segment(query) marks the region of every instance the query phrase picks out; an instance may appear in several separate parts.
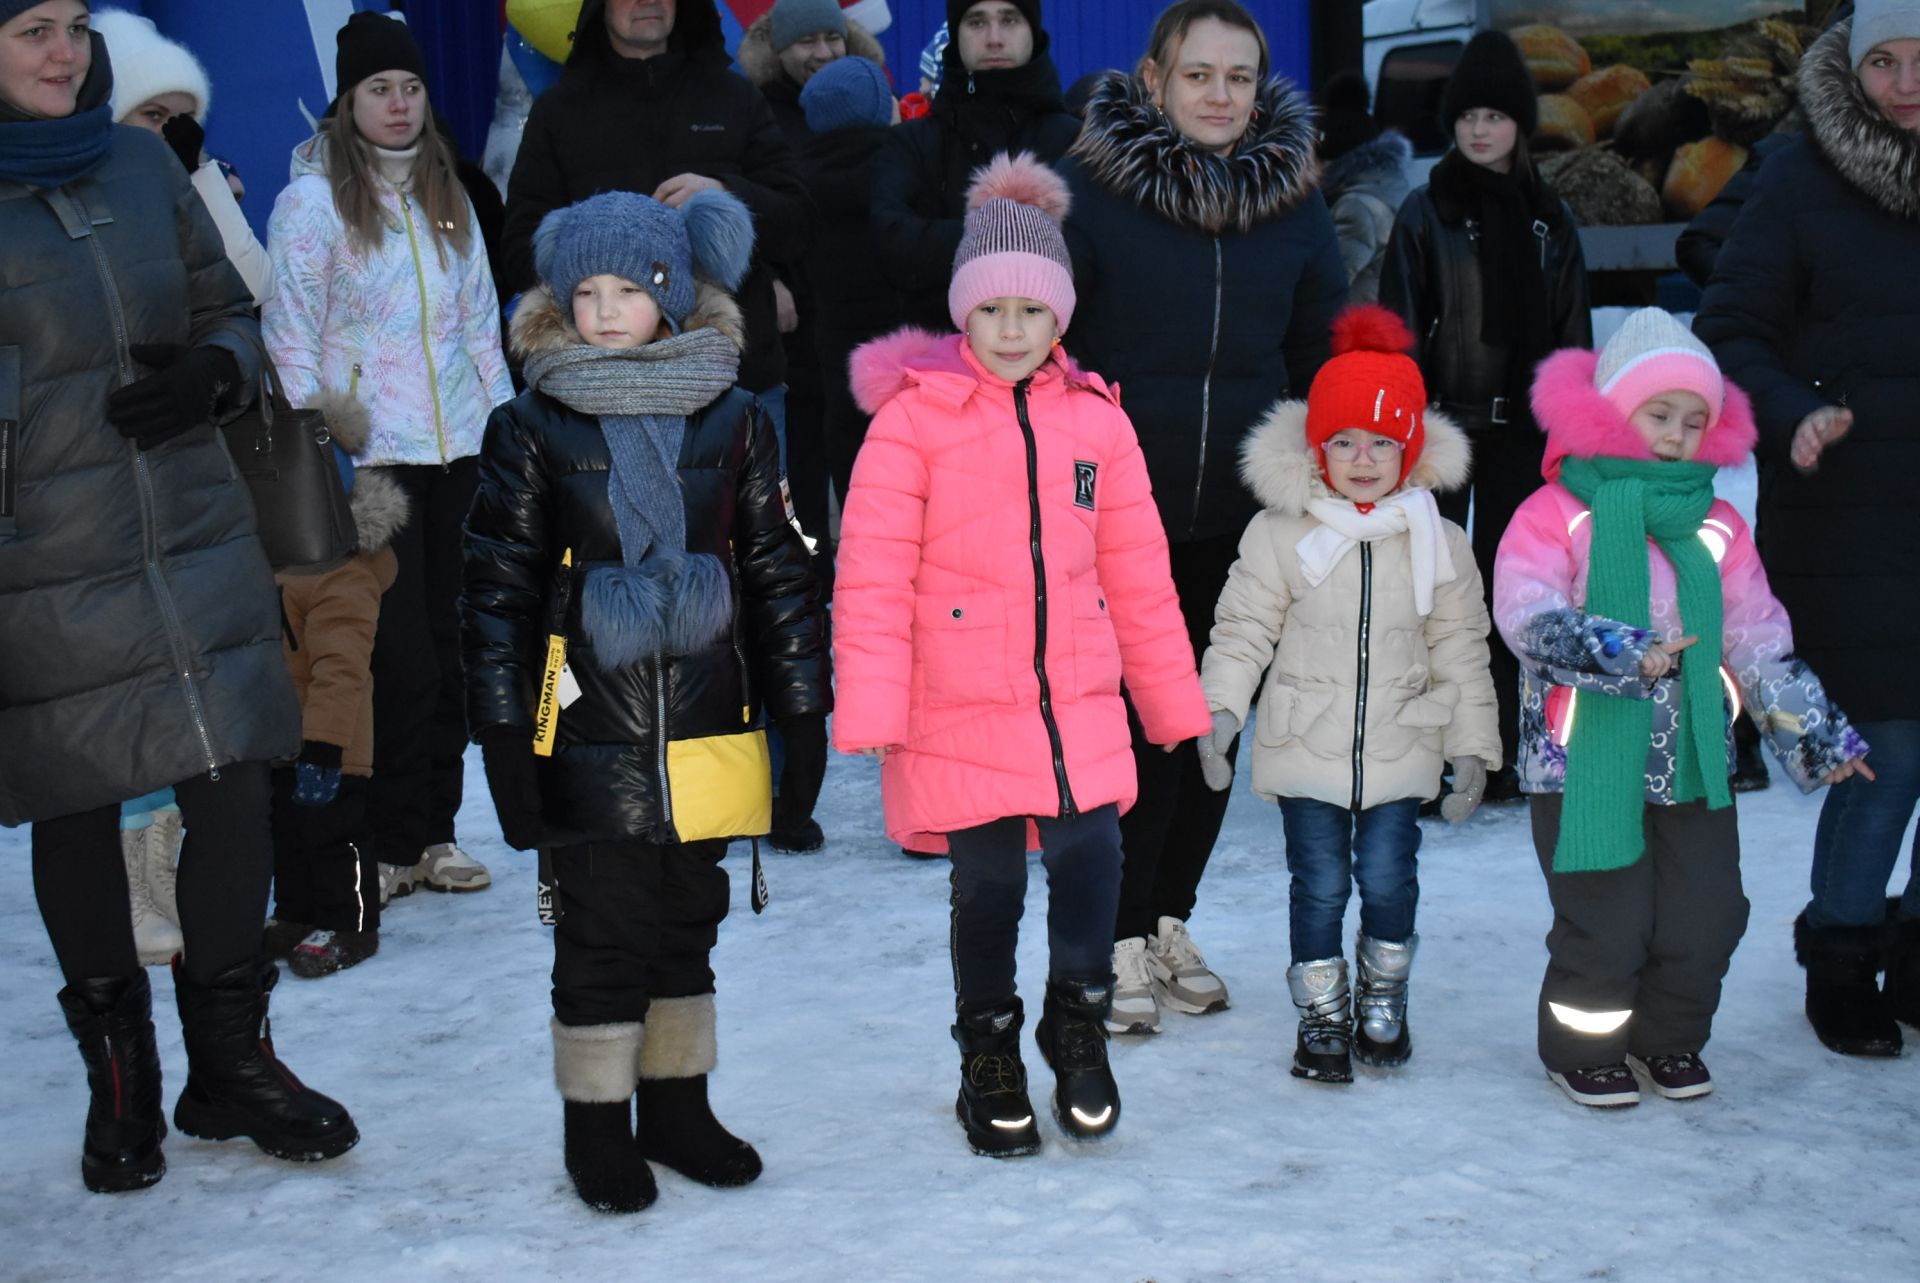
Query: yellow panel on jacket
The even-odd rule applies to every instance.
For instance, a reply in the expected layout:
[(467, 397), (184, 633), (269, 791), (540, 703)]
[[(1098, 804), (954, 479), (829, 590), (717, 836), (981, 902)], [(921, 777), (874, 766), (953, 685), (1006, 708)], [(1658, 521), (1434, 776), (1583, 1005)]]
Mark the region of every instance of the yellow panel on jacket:
[(771, 827), (771, 764), (764, 730), (738, 734), (672, 741), (667, 745), (667, 768), (672, 818), (677, 835), (682, 842), (765, 835)]

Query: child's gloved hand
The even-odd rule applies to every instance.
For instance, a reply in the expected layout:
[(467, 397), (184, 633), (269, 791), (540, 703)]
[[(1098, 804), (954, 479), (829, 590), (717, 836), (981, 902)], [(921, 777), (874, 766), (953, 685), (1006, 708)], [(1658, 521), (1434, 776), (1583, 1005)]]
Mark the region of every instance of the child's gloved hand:
[(537, 765), (533, 755), (531, 734), (524, 728), (495, 726), (480, 734), (485, 773), (505, 841), (517, 851), (538, 848), (544, 829)]
[(1209, 732), (1195, 740), (1204, 782), (1212, 791), (1225, 791), (1231, 784), (1234, 767), (1227, 754), (1238, 732), (1237, 719), (1229, 712), (1217, 710), (1212, 713), (1212, 726)]
[(1452, 790), (1440, 803), (1440, 812), (1451, 825), (1462, 825), (1478, 808), (1485, 794), (1488, 778), (1486, 767), (1480, 759), (1470, 757), (1452, 760), (1453, 777)]
[(292, 799), (296, 804), (309, 807), (321, 807), (329, 804), (337, 797), (340, 786), (343, 750), (340, 746), (316, 741), (303, 741), (301, 753), (295, 764), (295, 775)]
[(768, 836), (769, 845), (778, 851), (806, 853), (820, 849), (825, 837), (813, 816), (826, 769), (827, 739), (824, 714), (808, 714), (780, 720), (777, 724), (785, 746), (785, 758), (777, 796), (773, 800), (772, 828)]

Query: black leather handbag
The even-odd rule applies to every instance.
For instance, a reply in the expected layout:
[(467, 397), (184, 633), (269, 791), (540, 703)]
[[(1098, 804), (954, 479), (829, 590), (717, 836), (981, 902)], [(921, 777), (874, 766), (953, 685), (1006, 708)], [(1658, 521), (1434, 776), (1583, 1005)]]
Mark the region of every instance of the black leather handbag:
[(232, 461), (252, 495), (260, 539), (273, 569), (278, 573), (319, 574), (341, 565), (358, 552), (357, 535), (347, 495), (335, 459), (331, 433), (320, 409), (295, 409), (289, 404), (272, 362), (263, 356), (259, 405), (221, 427)]

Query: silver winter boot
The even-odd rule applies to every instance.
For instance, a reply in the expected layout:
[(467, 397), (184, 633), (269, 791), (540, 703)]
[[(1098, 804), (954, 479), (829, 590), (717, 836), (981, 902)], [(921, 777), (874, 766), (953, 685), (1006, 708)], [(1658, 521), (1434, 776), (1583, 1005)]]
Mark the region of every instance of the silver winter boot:
[[(177, 923), (165, 914), (157, 900), (151, 874), (160, 857), (152, 853), (168, 841), (169, 833), (157, 822), (141, 828), (121, 831), (120, 837), (128, 884), (132, 924), (137, 955), (141, 965), (165, 965), (183, 949), (183, 937)], [(169, 846), (169, 873), (165, 888), (171, 901), (172, 882)], [(179, 831), (177, 823), (169, 830), (176, 839)]]
[(1342, 1083), (1352, 1082), (1351, 1050), (1352, 1024), (1347, 964), (1344, 958), (1338, 957), (1295, 964), (1288, 969), (1287, 978), (1292, 999), (1301, 1016), (1291, 1075), (1319, 1082)]
[(1361, 934), (1356, 939), (1357, 976), (1356, 1028), (1353, 1050), (1356, 1057), (1370, 1066), (1389, 1067), (1406, 1063), (1411, 1053), (1410, 1031), (1407, 1020), (1407, 993), (1410, 970), (1419, 939), (1411, 934), (1404, 943), (1387, 943)]

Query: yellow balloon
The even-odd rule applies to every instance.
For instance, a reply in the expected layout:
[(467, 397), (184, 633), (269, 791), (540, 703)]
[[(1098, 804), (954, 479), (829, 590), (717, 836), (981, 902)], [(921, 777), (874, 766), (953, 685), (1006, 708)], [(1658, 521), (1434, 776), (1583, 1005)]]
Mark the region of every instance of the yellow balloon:
[(508, 0), (506, 11), (508, 21), (539, 53), (557, 62), (564, 63), (571, 52), (573, 35), (584, 0)]

